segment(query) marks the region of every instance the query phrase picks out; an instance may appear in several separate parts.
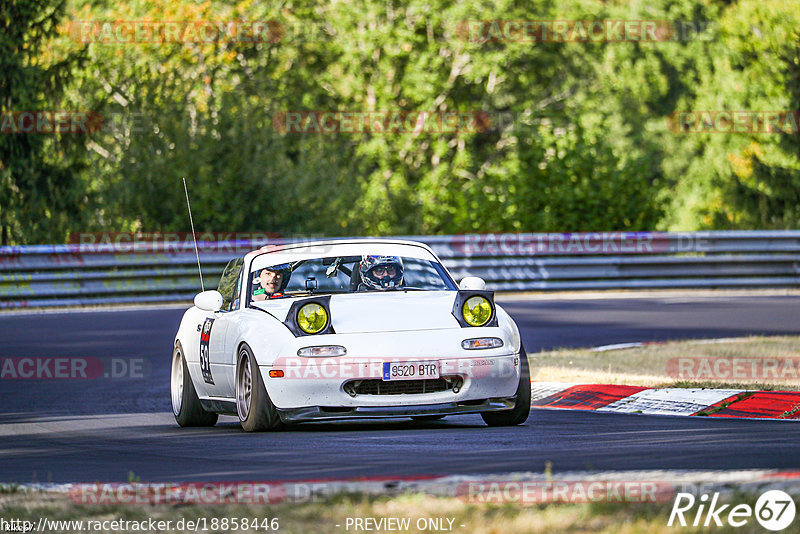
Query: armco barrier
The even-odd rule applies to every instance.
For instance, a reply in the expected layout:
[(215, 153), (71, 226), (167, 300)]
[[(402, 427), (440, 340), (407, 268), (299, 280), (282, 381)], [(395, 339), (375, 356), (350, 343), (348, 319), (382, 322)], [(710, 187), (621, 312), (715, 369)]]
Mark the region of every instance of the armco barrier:
[[(433, 248), (456, 279), (468, 276), (481, 276), (493, 290), (563, 290), (637, 288), (669, 288), (792, 287), (800, 285), (800, 231), (732, 231), (677, 233), (641, 232), (506, 234), (475, 234), (448, 236), (406, 236), (398, 238), (423, 241)], [(102, 243), (87, 245), (38, 245), (0, 248), (0, 308), (42, 307), (145, 302), (188, 301), (200, 288), (192, 242), (168, 243), (106, 244)], [(285, 244), (291, 240), (242, 240), (218, 242), (198, 242), (206, 287), (215, 287), (222, 269), (229, 259), (265, 244)]]

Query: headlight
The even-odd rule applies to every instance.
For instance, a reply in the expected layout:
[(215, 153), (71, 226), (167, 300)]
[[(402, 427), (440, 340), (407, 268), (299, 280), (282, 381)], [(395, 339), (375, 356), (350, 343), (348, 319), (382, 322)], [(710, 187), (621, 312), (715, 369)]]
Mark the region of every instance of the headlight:
[(463, 340), (461, 344), (462, 348), (466, 350), (474, 350), (496, 348), (502, 347), (504, 344), (501, 338), (488, 337), (486, 338), (476, 338)]
[(337, 345), (330, 345), (328, 346), (321, 346), (305, 347), (298, 350), (296, 355), (303, 357), (323, 357), (344, 356), (347, 352), (345, 347)]
[(328, 314), (322, 305), (315, 303), (309, 303), (301, 307), (297, 313), (297, 324), (302, 331), (308, 334), (315, 334), (323, 330), (328, 323)]
[(462, 314), (465, 322), (471, 326), (477, 327), (485, 325), (490, 319), (492, 315), (492, 307), (488, 299), (480, 295), (476, 295), (466, 300), (462, 307)]

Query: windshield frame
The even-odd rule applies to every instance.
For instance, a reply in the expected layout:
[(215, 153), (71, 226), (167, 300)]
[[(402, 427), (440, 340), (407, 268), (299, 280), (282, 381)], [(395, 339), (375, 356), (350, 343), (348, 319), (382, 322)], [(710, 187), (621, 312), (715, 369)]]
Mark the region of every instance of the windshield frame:
[[(394, 292), (421, 291), (458, 291), (458, 285), (438, 258), (434, 254), (432, 259), (424, 260), (421, 258), (417, 258), (424, 261), (429, 261), (446, 286), (444, 289), (438, 289), (424, 290), (409, 288), (408, 289), (400, 288), (389, 291), (367, 291), (357, 292), (345, 291), (339, 292), (325, 291), (303, 292), (296, 294), (286, 295), (269, 300), (277, 300), (297, 298), (306, 298), (312, 296), (335, 295), (347, 294), (351, 295), (356, 293), (363, 294)], [(260, 254), (251, 259), (248, 266), (246, 290), (245, 296), (246, 300), (245, 308), (253, 307), (253, 284), (252, 267), (256, 259), (264, 254)], [(308, 261), (320, 260), (324, 258), (335, 257), (341, 256), (321, 256), (316, 258), (310, 258), (293, 263), (297, 266)], [(282, 262), (279, 261), (273, 265), (278, 265)]]

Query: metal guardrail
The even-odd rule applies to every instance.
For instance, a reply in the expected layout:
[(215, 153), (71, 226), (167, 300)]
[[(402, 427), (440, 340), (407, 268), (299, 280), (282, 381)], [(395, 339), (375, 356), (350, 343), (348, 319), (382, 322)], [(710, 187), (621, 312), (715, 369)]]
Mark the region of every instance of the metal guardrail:
[[(791, 287), (800, 285), (800, 231), (725, 231), (682, 233), (636, 232), (522, 234), (484, 234), (445, 236), (404, 236), (400, 238), (425, 242), (433, 248), (456, 279), (468, 276), (481, 276), (493, 290), (563, 290), (637, 288), (698, 288)], [(189, 301), (199, 289), (193, 244), (185, 241), (165, 243), (150, 242), (0, 247), (0, 308), (71, 306), (136, 302)], [(296, 240), (253, 240), (198, 242), (206, 287), (215, 287), (222, 270), (228, 260), (265, 244), (283, 244)]]

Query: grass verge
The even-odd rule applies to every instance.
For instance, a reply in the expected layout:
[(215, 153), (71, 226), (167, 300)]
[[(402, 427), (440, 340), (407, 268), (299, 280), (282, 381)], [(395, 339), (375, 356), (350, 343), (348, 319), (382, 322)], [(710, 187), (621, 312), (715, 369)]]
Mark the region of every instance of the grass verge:
[[(65, 494), (26, 492), (0, 495), (0, 515), (6, 519), (21, 519), (37, 524), (41, 517), (54, 520), (112, 521), (118, 519), (129, 521), (171, 521), (174, 526), (180, 519), (195, 521), (205, 517), (206, 532), (276, 532), (272, 530), (210, 528), (213, 519), (232, 518), (278, 518), (278, 532), (310, 534), (355, 532), (354, 527), (346, 528), (348, 518), (408, 518), (410, 527), (401, 531), (411, 533), (443, 532), (478, 534), (519, 534), (553, 532), (626, 534), (647, 533), (675, 533), (676, 527), (667, 526), (672, 503), (493, 504), (469, 503), (455, 497), (439, 497), (417, 493), (386, 496), (340, 495), (313, 502), (272, 505), (153, 506), (117, 505), (92, 506), (74, 505)], [(714, 532), (761, 532), (757, 523), (752, 521), (744, 528), (715, 528)], [(449, 528), (436, 529), (416, 522), (420, 520), (444, 520), (440, 524)], [(754, 503), (754, 497), (739, 495), (734, 498), (736, 503)], [(681, 532), (700, 532), (704, 530), (689, 528), (677, 528)], [(114, 532), (141, 532), (141, 530), (118, 529)], [(388, 532), (392, 529), (374, 529), (369, 532)], [(160, 532), (178, 532), (173, 527)], [(69, 531), (50, 529), (53, 533)]]
[(707, 340), (678, 341), (598, 352), (590, 349), (561, 349), (531, 354), (531, 371), (533, 381), (618, 384), (652, 387), (715, 388), (800, 391), (800, 336), (763, 337), (756, 336), (711, 343)]

